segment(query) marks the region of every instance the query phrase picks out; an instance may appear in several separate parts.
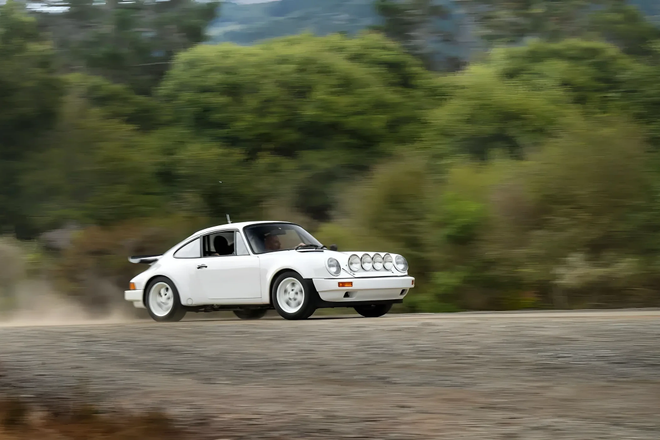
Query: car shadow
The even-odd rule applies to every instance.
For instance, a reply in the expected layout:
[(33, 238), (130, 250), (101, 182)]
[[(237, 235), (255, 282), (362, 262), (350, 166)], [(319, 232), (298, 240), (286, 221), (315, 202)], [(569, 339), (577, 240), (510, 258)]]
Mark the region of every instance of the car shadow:
[[(236, 322), (244, 321), (248, 322), (271, 321), (287, 321), (276, 314), (273, 316), (266, 316), (260, 319), (254, 320), (243, 320), (233, 316), (221, 317), (215, 317), (191, 319), (186, 320), (185, 317), (181, 322)], [(336, 320), (357, 319), (364, 318), (359, 315), (351, 316), (353, 315), (324, 315), (320, 316), (312, 316), (305, 320), (300, 322), (308, 321), (327, 320)]]

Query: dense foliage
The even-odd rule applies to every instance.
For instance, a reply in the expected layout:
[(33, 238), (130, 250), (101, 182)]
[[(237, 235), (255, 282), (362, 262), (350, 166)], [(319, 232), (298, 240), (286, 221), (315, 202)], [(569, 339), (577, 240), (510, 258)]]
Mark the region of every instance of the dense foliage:
[[(78, 2), (67, 17), (43, 17), (10, 0), (0, 11), (0, 227), (7, 238), (0, 242), (0, 287), (6, 297), (18, 279), (45, 267), (63, 291), (100, 310), (121, 299), (121, 291), (136, 268), (125, 260), (128, 254), (159, 252), (200, 227), (224, 222), (228, 212), (234, 221), (273, 218), (300, 222), (326, 244), (338, 243), (340, 250), (381, 249), (405, 254), (419, 283), (403, 308), (420, 311), (487, 309), (658, 305), (660, 301), (660, 125), (655, 117), (660, 106), (660, 33), (644, 13), (623, 1), (563, 2), (573, 13), (550, 7), (538, 18), (539, 5), (558, 7), (556, 2), (528, 2), (527, 13), (512, 2), (468, 0), (489, 49), (459, 71), (441, 73), (429, 66), (419, 39), (404, 40), (429, 22), (409, 19), (413, 7), (430, 7), (430, 1), (377, 2), (392, 27), (353, 35), (303, 33), (245, 46), (230, 43), (206, 44), (199, 27), (211, 20), (209, 9), (196, 9), (182, 1), (156, 12), (145, 4), (136, 11), (102, 11)], [(129, 43), (145, 26), (157, 32), (178, 28), (187, 38), (142, 46)], [(64, 30), (49, 32), (67, 20), (89, 25), (76, 41), (68, 41)], [(164, 54), (166, 66), (157, 72), (128, 68)], [(286, 18), (294, 0), (258, 6)], [(81, 71), (72, 72), (73, 59), (84, 63)], [(34, 239), (42, 248), (22, 249)], [(98, 52), (82, 50), (91, 44), (103, 48)], [(15, 261), (21, 253), (30, 257), (25, 263)], [(545, 28), (535, 24), (552, 17)]]
[[(138, 94), (149, 94), (152, 88), (157, 85), (168, 68), (174, 55), (179, 52), (206, 40), (206, 28), (209, 22), (215, 18), (219, 5), (218, 1), (198, 2), (191, 0), (172, 0), (164, 1), (134, 0), (130, 2), (108, 1), (101, 4), (92, 0), (64, 0), (53, 6), (41, 4), (34, 14), (39, 18), (40, 27), (49, 34), (60, 55), (58, 59), (62, 69), (70, 72), (83, 70), (106, 78), (112, 81), (127, 84)], [(68, 9), (55, 13), (51, 9), (64, 7)]]

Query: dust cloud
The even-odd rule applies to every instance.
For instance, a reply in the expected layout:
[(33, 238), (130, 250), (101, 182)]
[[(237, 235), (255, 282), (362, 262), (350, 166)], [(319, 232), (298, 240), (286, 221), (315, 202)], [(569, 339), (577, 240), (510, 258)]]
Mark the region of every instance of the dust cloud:
[[(32, 281), (21, 282), (14, 292), (14, 303), (10, 309), (0, 312), (0, 327), (39, 326), (58, 326), (81, 325), (116, 324), (140, 321), (135, 312), (131, 313), (124, 304), (123, 308), (119, 305), (105, 308), (102, 313), (93, 313), (79, 302), (54, 290), (50, 284), (44, 281)], [(123, 299), (123, 292), (117, 292), (119, 299)]]

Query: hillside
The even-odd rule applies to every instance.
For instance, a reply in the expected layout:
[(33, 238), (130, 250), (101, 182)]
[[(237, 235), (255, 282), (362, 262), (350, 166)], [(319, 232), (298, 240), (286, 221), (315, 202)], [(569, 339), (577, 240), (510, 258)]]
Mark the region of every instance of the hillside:
[(636, 5), (641, 10), (646, 14), (652, 17), (654, 22), (658, 23), (658, 19), (660, 16), (660, 3), (656, 0), (632, 0), (631, 3)]
[[(371, 25), (379, 23), (379, 18), (373, 8), (373, 0), (232, 0), (223, 2), (221, 16), (210, 25), (209, 33), (214, 43), (231, 42), (239, 44), (252, 44), (260, 40), (310, 31), (318, 35), (325, 35), (329, 33), (342, 32), (353, 34)], [(655, 0), (632, 0), (632, 2), (657, 23), (660, 15), (660, 4)], [(449, 0), (442, 2), (451, 3)]]
[(240, 44), (251, 44), (259, 40), (287, 35), (296, 34), (307, 30), (320, 35), (339, 32), (355, 33), (379, 21), (372, 6), (373, 0), (280, 0), (253, 4), (228, 2), (223, 3), (221, 16), (211, 24), (209, 32), (213, 42), (234, 42)]
[[(353, 35), (373, 25), (380, 24), (381, 20), (373, 7), (374, 0), (235, 0), (222, 3), (220, 16), (210, 24), (208, 31), (211, 43), (229, 42), (244, 45), (251, 45), (261, 40), (309, 32), (318, 35), (324, 35), (341, 32)], [(458, 33), (453, 29), (449, 29), (459, 41), (459, 45), (448, 45), (441, 43), (431, 44), (437, 49), (437, 53), (462, 58), (469, 57), (469, 51), (477, 43), (469, 32), (469, 25), (463, 25)], [(451, 7), (451, 0), (437, 0), (441, 3), (445, 3)], [(455, 25), (450, 23), (451, 28)]]

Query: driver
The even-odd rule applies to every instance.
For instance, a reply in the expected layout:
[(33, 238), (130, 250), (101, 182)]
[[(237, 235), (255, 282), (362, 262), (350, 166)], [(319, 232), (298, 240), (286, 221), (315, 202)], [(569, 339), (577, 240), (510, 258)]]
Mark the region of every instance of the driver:
[[(264, 244), (266, 251), (276, 251), (281, 249), (281, 243), (279, 239), (278, 235), (267, 233), (264, 239)], [(304, 245), (303, 241), (297, 246), (304, 246)]]
[(264, 241), (265, 247), (267, 251), (273, 251), (280, 250), (281, 248), (281, 244), (278, 236), (276, 235), (270, 235), (270, 234), (265, 237)]

